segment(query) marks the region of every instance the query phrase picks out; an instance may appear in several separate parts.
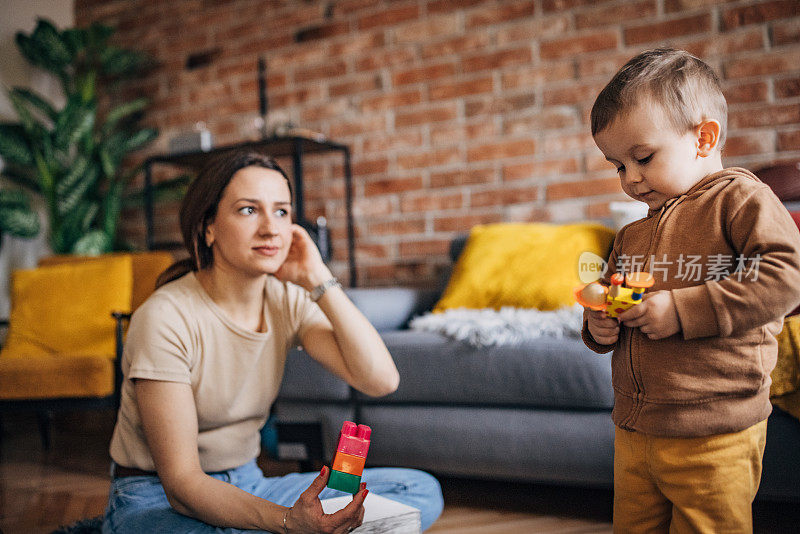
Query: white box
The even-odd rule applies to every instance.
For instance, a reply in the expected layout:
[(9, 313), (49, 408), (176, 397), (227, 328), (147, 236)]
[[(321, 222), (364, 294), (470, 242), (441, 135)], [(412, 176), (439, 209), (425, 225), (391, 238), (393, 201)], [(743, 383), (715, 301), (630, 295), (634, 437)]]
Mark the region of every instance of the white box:
[[(418, 509), (369, 492), (364, 502), (365, 516), (361, 526), (352, 531), (355, 534), (419, 534), (421, 530), (421, 517)], [(325, 514), (331, 514), (343, 508), (353, 500), (349, 495), (335, 498), (320, 500)]]

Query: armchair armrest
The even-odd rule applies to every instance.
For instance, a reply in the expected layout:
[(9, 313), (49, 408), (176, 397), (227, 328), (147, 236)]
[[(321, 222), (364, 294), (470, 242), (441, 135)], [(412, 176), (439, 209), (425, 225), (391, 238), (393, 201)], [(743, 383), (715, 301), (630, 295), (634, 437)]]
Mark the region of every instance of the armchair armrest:
[(346, 293), (355, 305), (375, 327), (379, 331), (390, 331), (406, 328), (409, 321), (415, 316), (430, 310), (439, 297), (439, 291), (408, 288), (395, 288), (346, 288)]
[[(4, 319), (0, 318), (0, 330), (7, 330), (9, 325), (10, 324), (8, 319)], [(6, 332), (3, 332), (0, 336), (0, 348), (2, 348), (5, 338)]]

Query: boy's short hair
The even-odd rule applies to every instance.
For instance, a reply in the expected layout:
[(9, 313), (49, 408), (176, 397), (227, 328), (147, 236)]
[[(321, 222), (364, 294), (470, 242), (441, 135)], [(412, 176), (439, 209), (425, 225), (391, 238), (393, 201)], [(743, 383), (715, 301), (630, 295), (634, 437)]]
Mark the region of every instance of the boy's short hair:
[(719, 149), (723, 147), (726, 138), (727, 120), (727, 104), (721, 89), (719, 78), (706, 63), (685, 51), (668, 48), (659, 48), (640, 53), (625, 64), (599, 94), (591, 110), (591, 128), (593, 136), (610, 125), (620, 112), (630, 109), (645, 97), (662, 107), (673, 126), (680, 132), (685, 132), (707, 119), (717, 120), (720, 124), (720, 134)]

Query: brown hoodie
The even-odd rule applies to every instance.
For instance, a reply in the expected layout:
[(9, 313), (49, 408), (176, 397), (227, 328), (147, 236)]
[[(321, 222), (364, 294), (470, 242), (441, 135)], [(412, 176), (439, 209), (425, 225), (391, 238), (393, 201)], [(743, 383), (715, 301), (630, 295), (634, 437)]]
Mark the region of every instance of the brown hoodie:
[[(616, 345), (601, 345), (594, 341), (584, 322), (583, 335), (586, 345), (600, 354), (613, 350), (612, 369), (615, 404), (612, 416), (614, 423), (624, 429), (662, 436), (691, 437), (740, 431), (768, 417), (772, 409), (769, 401), (770, 373), (777, 359), (776, 333), (780, 332), (783, 316), (800, 303), (800, 234), (788, 213), (771, 190), (746, 169), (731, 168), (706, 176), (685, 194), (666, 202), (662, 208), (650, 211), (645, 218), (627, 225), (616, 236), (605, 280), (618, 271), (649, 270), (655, 277), (655, 285), (647, 291), (671, 290), (682, 331), (662, 340), (651, 340), (637, 328), (622, 327)], [(736, 270), (741, 259), (745, 269)]]

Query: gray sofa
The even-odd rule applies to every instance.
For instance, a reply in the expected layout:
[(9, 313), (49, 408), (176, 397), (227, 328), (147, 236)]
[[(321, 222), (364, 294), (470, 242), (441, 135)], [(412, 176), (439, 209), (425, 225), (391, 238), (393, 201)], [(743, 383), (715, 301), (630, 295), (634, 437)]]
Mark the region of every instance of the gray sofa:
[[(383, 289), (348, 289), (349, 296), (381, 333), (401, 373), (401, 382), (397, 392), (377, 400), (360, 394), (329, 374), (300, 350), (289, 356), (284, 379), (275, 407), (279, 420), (321, 423), (325, 458), (331, 459), (342, 422), (347, 419), (370, 425), (373, 430), (368, 465), (417, 467), (440, 475), (611, 488), (613, 477), (613, 427), (610, 416), (613, 400), (609, 355), (598, 355), (584, 346), (581, 340), (546, 338), (516, 346), (477, 348), (439, 335), (409, 330), (406, 323), (413, 317), (431, 309), (439, 292), (387, 287)], [(800, 502), (800, 422), (777, 409), (770, 419), (760, 498)], [(465, 241), (455, 240), (450, 255), (456, 259)]]

